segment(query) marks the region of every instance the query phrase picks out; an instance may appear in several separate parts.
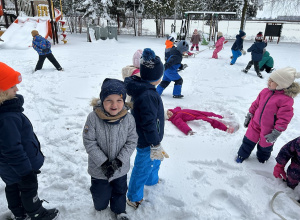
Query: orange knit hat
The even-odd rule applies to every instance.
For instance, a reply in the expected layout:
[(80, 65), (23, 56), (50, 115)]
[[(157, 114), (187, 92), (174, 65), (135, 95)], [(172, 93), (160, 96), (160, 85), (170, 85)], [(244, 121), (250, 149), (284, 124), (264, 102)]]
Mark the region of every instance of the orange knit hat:
[(5, 91), (14, 86), (22, 81), (22, 77), (20, 73), (16, 71), (7, 65), (1, 62), (0, 63), (0, 90), (1, 90)]

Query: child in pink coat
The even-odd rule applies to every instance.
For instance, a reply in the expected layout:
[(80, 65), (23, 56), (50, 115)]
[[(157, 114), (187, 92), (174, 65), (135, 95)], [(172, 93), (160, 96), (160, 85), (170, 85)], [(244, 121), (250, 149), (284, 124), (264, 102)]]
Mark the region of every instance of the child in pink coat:
[(300, 91), (300, 85), (293, 80), (300, 77), (300, 73), (297, 73), (295, 68), (287, 67), (273, 72), (270, 76), (268, 83), (268, 88), (263, 89), (259, 94), (256, 100), (253, 102), (245, 119), (244, 126), (248, 128), (241, 145), (236, 160), (237, 163), (241, 163), (249, 157), (256, 144), (257, 144), (257, 158), (259, 162), (263, 163), (269, 159), (275, 142), (282, 132), (285, 131), (293, 116), (293, 109), (294, 99)]
[(212, 58), (218, 59), (218, 55), (217, 55), (219, 51), (221, 51), (223, 47), (223, 42), (224, 44), (225, 38), (223, 36), (222, 32), (218, 32), (217, 35), (217, 41), (215, 45), (216, 48), (215, 49), (213, 53)]
[(227, 127), (226, 125), (219, 121), (209, 117), (216, 117), (221, 119), (224, 117), (223, 116), (215, 114), (216, 113), (187, 109), (182, 109), (179, 107), (177, 107), (173, 109), (169, 109), (167, 112), (167, 119), (170, 121), (184, 133), (187, 135), (192, 135), (196, 132), (193, 132), (191, 128), (187, 125), (186, 121), (201, 120), (206, 121), (210, 123), (213, 128), (216, 128), (225, 131), (229, 133), (233, 133), (235, 128), (231, 127)]

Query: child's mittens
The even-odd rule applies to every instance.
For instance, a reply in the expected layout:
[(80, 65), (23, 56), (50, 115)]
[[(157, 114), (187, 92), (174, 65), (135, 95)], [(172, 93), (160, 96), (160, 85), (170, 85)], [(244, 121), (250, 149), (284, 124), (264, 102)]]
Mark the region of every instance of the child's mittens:
[(121, 166), (122, 168), (122, 162), (117, 158), (115, 159), (112, 161), (111, 160), (111, 165), (114, 170), (115, 171), (119, 169)]
[(115, 171), (113, 167), (112, 168), (112, 163), (107, 160), (101, 165), (101, 169), (103, 173), (108, 179), (112, 177)]
[(271, 133), (266, 135), (265, 134), (266, 142), (270, 143), (274, 143), (280, 135), (281, 133), (281, 132), (275, 129), (273, 129)]
[(243, 55), (246, 55), (246, 51), (242, 49), (241, 51)]
[(226, 131), (226, 132), (231, 134), (234, 133), (235, 129), (236, 128), (232, 127), (229, 126)]
[(284, 165), (282, 165), (278, 163), (277, 163), (275, 167), (274, 168), (273, 174), (275, 178), (280, 178), (286, 180), (287, 178), (286, 173), (284, 169)]
[(247, 128), (249, 124), (251, 119), (253, 116), (254, 115), (248, 112), (246, 116), (245, 115), (244, 127)]
[(169, 156), (162, 147), (161, 144), (159, 144), (155, 146), (151, 145), (150, 148), (150, 159), (153, 160), (159, 160), (163, 161), (165, 156), (165, 158), (169, 158)]

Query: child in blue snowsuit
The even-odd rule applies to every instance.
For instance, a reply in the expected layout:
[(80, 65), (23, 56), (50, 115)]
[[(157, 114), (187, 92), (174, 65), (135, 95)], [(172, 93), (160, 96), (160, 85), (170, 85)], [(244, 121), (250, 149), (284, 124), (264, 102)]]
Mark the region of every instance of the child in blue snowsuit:
[(178, 73), (178, 69), (182, 69), (185, 67), (181, 64), (182, 58), (182, 54), (188, 51), (189, 47), (188, 43), (184, 40), (181, 40), (177, 46), (178, 47), (173, 47), (170, 51), (170, 55), (164, 66), (165, 70), (163, 78), (161, 82), (157, 87), (157, 91), (160, 96), (162, 94), (164, 89), (169, 85), (171, 81), (174, 81), (175, 83), (173, 91), (173, 98), (182, 98), (183, 96), (181, 93), (182, 86), (183, 82), (183, 80), (179, 74)]
[(236, 35), (236, 39), (231, 49), (232, 51), (232, 59), (230, 63), (230, 65), (236, 64), (235, 63), (238, 57), (240, 57), (242, 54), (242, 50), (244, 55), (246, 53), (243, 50), (243, 42), (246, 36), (246, 33), (244, 31), (240, 30), (239, 33), (239, 35)]
[(164, 132), (164, 109), (162, 100), (160, 96), (156, 91), (155, 87), (160, 81), (163, 74), (163, 65), (159, 57), (150, 49), (146, 48), (143, 52), (140, 65), (140, 73), (141, 77), (133, 76), (125, 78), (124, 82), (127, 90), (128, 95), (132, 96), (133, 106), (132, 115), (134, 116), (136, 124), (136, 130), (138, 134), (138, 139), (137, 152), (129, 184), (127, 196), (128, 197), (127, 204), (135, 208), (139, 206), (143, 200), (144, 195), (143, 193), (145, 185), (150, 186), (157, 184), (159, 180), (158, 173), (161, 162), (164, 158), (164, 151), (160, 144), (163, 138)]
[(42, 69), (43, 65), (44, 62), (46, 58), (53, 64), (58, 71), (62, 71), (62, 68), (52, 53), (51, 48), (51, 43), (46, 39), (40, 35), (39, 35), (38, 31), (34, 30), (31, 32), (33, 37), (32, 45), (34, 49), (35, 50), (36, 50), (39, 56), (39, 59), (35, 68), (35, 71), (40, 70)]
[(263, 42), (263, 37), (262, 32), (259, 32), (255, 38), (255, 42), (252, 45), (252, 46), (246, 51), (251, 52), (251, 59), (246, 67), (243, 71), (245, 73), (247, 73), (251, 67), (253, 64), (258, 77), (263, 78), (260, 72), (259, 65), (259, 63), (262, 59), (263, 55), (263, 51), (267, 44), (266, 42)]

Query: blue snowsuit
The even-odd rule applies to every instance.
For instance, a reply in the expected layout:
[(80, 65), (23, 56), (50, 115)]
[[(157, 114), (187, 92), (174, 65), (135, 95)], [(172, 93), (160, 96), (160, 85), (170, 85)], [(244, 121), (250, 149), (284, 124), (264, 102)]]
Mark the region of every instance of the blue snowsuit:
[(164, 110), (163, 103), (160, 96), (155, 90), (155, 86), (144, 80), (136, 76), (126, 77), (124, 82), (127, 90), (128, 95), (132, 96), (133, 106), (132, 115), (134, 116), (136, 123), (136, 130), (138, 134), (138, 139), (137, 152), (129, 184), (127, 196), (130, 201), (137, 202), (143, 199), (144, 185), (153, 185), (157, 184), (159, 179), (158, 173), (161, 161), (159, 160), (150, 160), (150, 145), (158, 145), (162, 141), (164, 133)]
[(181, 63), (182, 59), (182, 52), (178, 51), (176, 47), (172, 47), (170, 51), (170, 55), (167, 61), (164, 66), (165, 68), (164, 75), (162, 81), (157, 87), (156, 89), (159, 95), (161, 95), (162, 94), (164, 89), (169, 85), (171, 81), (174, 81), (175, 83), (173, 91), (173, 95), (181, 95), (181, 91), (183, 82), (183, 80), (179, 74), (178, 73), (178, 69), (183, 66), (182, 65)]
[(243, 49), (243, 41), (245, 41), (241, 38), (247, 34), (243, 31), (241, 29), (239, 35), (236, 35), (236, 40), (233, 45), (232, 48), (231, 48), (233, 57), (231, 61), (231, 64), (235, 64), (236, 61), (238, 57), (239, 57), (243, 54), (241, 52)]

